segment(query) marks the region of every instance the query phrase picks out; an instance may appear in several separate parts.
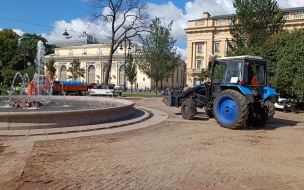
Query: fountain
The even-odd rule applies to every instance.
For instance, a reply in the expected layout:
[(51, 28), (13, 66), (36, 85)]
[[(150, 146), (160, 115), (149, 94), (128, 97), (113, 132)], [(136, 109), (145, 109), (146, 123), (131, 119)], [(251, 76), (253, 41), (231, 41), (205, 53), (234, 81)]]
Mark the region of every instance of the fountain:
[[(18, 71), (14, 78), (13, 85), (18, 76), (22, 79), (20, 96), (12, 96), (14, 86), (12, 85), (8, 101), (6, 96), (0, 96), (0, 130), (20, 130), (39, 129), (54, 128), (67, 127), (98, 124), (112, 122), (128, 118), (135, 115), (134, 102), (126, 100), (106, 97), (71, 96), (51, 96), (52, 92), (52, 83), (44, 71), (44, 56), (45, 52), (43, 43), (39, 40), (37, 47), (37, 54), (36, 58), (37, 72), (34, 76), (33, 80), (29, 82), (27, 73), (22, 76)], [(29, 84), (27, 93), (25, 94), (26, 84)], [(82, 102), (90, 102), (86, 105)]]

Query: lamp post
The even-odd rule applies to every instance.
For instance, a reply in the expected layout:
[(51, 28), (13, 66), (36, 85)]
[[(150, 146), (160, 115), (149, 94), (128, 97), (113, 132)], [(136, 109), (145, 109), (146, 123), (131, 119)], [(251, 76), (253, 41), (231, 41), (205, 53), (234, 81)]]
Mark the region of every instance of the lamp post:
[(124, 42), (124, 47), (123, 49), (122, 44), (121, 42), (120, 50), (123, 50), (124, 48), (124, 91), (126, 91), (126, 76), (125, 71), (126, 57), (126, 53), (127, 49), (126, 51), (127, 47), (126, 48), (127, 44), (127, 40), (128, 40), (128, 44), (129, 44), (128, 48), (129, 52), (131, 48), (131, 41), (125, 37)]
[(24, 72), (25, 70), (25, 56), (29, 55), (28, 54), (28, 46), (26, 45), (24, 46), (23, 47), (21, 56), (22, 55), (24, 59)]
[(72, 38), (69, 36), (69, 34), (66, 29), (65, 32), (61, 35), (64, 35), (66, 39)]

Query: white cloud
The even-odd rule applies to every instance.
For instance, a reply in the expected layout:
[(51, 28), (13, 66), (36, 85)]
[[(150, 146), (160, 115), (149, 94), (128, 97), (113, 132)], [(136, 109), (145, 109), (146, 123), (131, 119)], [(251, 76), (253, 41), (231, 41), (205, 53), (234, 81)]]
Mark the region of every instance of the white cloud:
[(284, 8), (300, 7), (304, 6), (304, 1), (302, 0), (277, 0), (277, 2), (279, 6), (279, 7)]
[(63, 21), (65, 20), (57, 21), (56, 21), (54, 25), (54, 30), (50, 33), (52, 34), (42, 34), (42, 36), (46, 38), (50, 43), (52, 43), (64, 40), (65, 37), (62, 35), (66, 29), (72, 38), (76, 38), (77, 36), (85, 31), (88, 34), (90, 34), (97, 38), (99, 42), (104, 43), (107, 37), (107, 34), (103, 27), (103, 26), (90, 23), (86, 20), (81, 19), (77, 18), (77, 19), (72, 20), (69, 22)]
[[(147, 3), (148, 13), (152, 18), (159, 17), (164, 24), (169, 24), (173, 20), (172, 34), (179, 44), (183, 43), (186, 44), (182, 47), (178, 47), (178, 51), (181, 52), (184, 59), (186, 58), (186, 48), (184, 48), (186, 45), (187, 37), (184, 29), (188, 27), (188, 21), (191, 20), (199, 19), (203, 17), (203, 12), (209, 12), (211, 16), (230, 14), (232, 14), (235, 12), (233, 7), (232, 0), (195, 0), (191, 1), (189, 0), (184, 6), (184, 13), (181, 8), (177, 7), (171, 2), (164, 4), (159, 5), (152, 3)], [(109, 32), (103, 25), (96, 23), (89, 23), (88, 20), (84, 19), (75, 18), (74, 20), (68, 21), (61, 20), (54, 23), (54, 28), (50, 34), (41, 34), (51, 43), (65, 39), (64, 38), (63, 33), (66, 29), (71, 36), (75, 37), (84, 31), (98, 39), (99, 42), (104, 43), (108, 43), (107, 39)], [(298, 7), (304, 6), (304, 0), (277, 0), (279, 6), (283, 8)], [(14, 29), (15, 32), (22, 35), (24, 32), (18, 29)], [(90, 0), (81, 0), (85, 2)], [(107, 10), (104, 10), (105, 13)]]
[[(21, 36), (26, 32), (21, 31), (23, 30), (17, 29), (11, 29), (20, 36)], [(0, 27), (0, 31), (1, 31), (4, 29)]]
[(235, 12), (233, 6), (232, 1), (230, 0), (196, 0), (193, 2), (187, 2), (185, 6), (186, 14), (188, 20), (190, 20), (199, 19), (203, 17), (203, 12), (210, 12), (208, 13), (212, 16), (219, 15), (231, 14)]
[(26, 32), (21, 31), (23, 30), (17, 29), (11, 29), (20, 36), (21, 36)]

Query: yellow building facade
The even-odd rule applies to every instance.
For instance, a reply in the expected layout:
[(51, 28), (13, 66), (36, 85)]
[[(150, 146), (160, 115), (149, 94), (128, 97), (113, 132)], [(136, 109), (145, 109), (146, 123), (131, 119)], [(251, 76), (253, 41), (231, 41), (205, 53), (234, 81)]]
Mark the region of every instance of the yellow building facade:
[[(107, 65), (109, 57), (110, 51), (110, 46), (107, 44), (87, 44), (83, 45), (71, 46), (66, 47), (56, 48), (54, 54), (45, 56), (45, 59), (48, 60), (54, 57), (56, 70), (55, 76), (55, 80), (60, 81), (70, 81), (69, 76), (72, 74), (68, 72), (68, 68), (72, 66), (71, 63), (75, 60), (79, 60), (81, 65), (80, 67), (85, 69), (85, 77), (79, 77), (76, 81), (81, 81), (88, 84), (92, 83), (101, 84), (105, 82), (105, 73), (107, 69)], [(129, 52), (132, 54), (134, 59), (140, 58), (140, 53), (138, 53), (138, 48), (137, 44), (131, 44), (130, 48), (121, 47), (123, 48), (118, 48), (113, 57), (112, 66), (110, 72), (108, 84), (125, 86), (129, 89), (131, 88), (131, 84), (128, 81), (125, 75), (124, 69), (125, 59), (125, 55)], [(184, 76), (186, 65), (183, 60), (175, 71), (173, 77), (170, 78), (161, 82), (159, 82), (158, 87), (164, 89), (167, 87), (175, 88), (179, 88), (184, 85), (185, 80)], [(138, 69), (137, 72), (137, 81), (133, 84), (133, 88), (136, 88), (144, 90), (153, 89), (155, 88), (155, 82), (150, 78)]]
[[(191, 87), (196, 85), (200, 83), (197, 76), (201, 71), (202, 68), (207, 68), (209, 55), (213, 55), (221, 57), (225, 57), (229, 48), (226, 39), (231, 39), (232, 37), (229, 30), (229, 26), (232, 21), (233, 14), (227, 15), (211, 16), (208, 12), (204, 12), (202, 18), (196, 20), (192, 20), (188, 21), (188, 28), (184, 29), (187, 35), (187, 39), (186, 80), (186, 84)], [(304, 7), (298, 7), (296, 8), (283, 9), (284, 15), (286, 22), (284, 27), (287, 29), (300, 28), (304, 27)]]

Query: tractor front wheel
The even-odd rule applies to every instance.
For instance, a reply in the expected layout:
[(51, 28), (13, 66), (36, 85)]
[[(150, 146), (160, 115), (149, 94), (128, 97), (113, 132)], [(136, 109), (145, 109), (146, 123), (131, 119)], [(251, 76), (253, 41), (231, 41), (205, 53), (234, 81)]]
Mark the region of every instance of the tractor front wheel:
[(216, 120), (221, 127), (233, 129), (238, 129), (243, 127), (248, 117), (248, 105), (246, 101), (245, 96), (235, 90), (230, 89), (222, 91), (216, 98), (215, 98), (213, 106), (214, 114)]
[(181, 112), (183, 119), (192, 120), (197, 113), (197, 109), (195, 103), (191, 98), (187, 98), (183, 103), (182, 101), (181, 108)]

